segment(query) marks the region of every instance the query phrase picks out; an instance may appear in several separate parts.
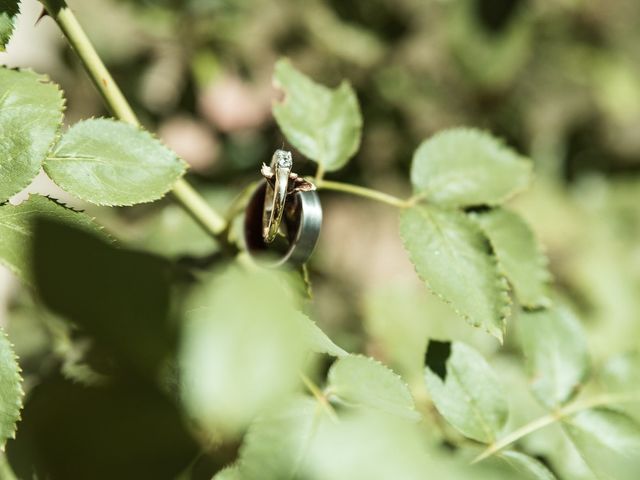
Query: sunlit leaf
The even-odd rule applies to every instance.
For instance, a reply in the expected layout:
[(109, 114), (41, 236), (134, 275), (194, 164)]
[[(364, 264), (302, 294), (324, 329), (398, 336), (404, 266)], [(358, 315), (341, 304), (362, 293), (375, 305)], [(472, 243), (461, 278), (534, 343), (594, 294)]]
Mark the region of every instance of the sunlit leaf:
[[(64, 102), (61, 92), (55, 84), (49, 82), (48, 77), (29, 71), (18, 71), (0, 67), (0, 204), (28, 185), (38, 173), (47, 154), (55, 140), (62, 122)], [(6, 20), (6, 14), (0, 14), (0, 31), (2, 21)]]
[(387, 367), (371, 358), (358, 355), (350, 355), (338, 359), (331, 367), (328, 374), (328, 387), (332, 397), (349, 406), (364, 407), (379, 410), (391, 414), (412, 419), (419, 419), (420, 415), (415, 409), (413, 398), (408, 387), (399, 376)]
[(12, 35), (15, 25), (15, 21), (19, 11), (19, 0), (3, 0), (0, 4), (0, 51), (4, 51)]
[(416, 206), (403, 211), (401, 219), (401, 235), (406, 249), (419, 275), (433, 292), (451, 304), (456, 311), (473, 326), (481, 327), (501, 341), (505, 325), (505, 318), (510, 312), (506, 281), (499, 271), (497, 261), (491, 253), (488, 241), (474, 222), (461, 212), (439, 208), (434, 206)]
[(424, 434), (416, 423), (407, 421), (401, 418), (370, 411), (366, 412), (360, 411), (355, 415), (351, 415), (341, 419), (339, 423), (328, 423), (317, 432), (309, 449), (309, 473), (305, 478), (312, 478), (338, 480), (378, 480), (401, 479), (444, 478), (440, 476), (431, 476), (431, 460), (426, 445)]
[(466, 436), (481, 442), (489, 443), (495, 440), (507, 421), (508, 413), (508, 406), (505, 393), (495, 373), (480, 354), (469, 346), (459, 342), (455, 343), (430, 341), (426, 357), (425, 377), (428, 389), (437, 409), (449, 423)]
[(616, 408), (623, 408), (625, 412), (634, 417), (636, 421), (640, 421), (640, 353), (636, 351), (616, 355), (609, 359), (602, 368), (599, 377), (607, 392), (617, 394), (626, 401), (620, 403)]
[(498, 205), (517, 192), (522, 190), (529, 184), (531, 173), (531, 163), (506, 146), (503, 142), (482, 131), (466, 128), (457, 128), (443, 131), (424, 141), (415, 152), (412, 163), (411, 178), (415, 192), (430, 202), (464, 207), (486, 205)]
[(186, 164), (150, 134), (144, 130), (128, 124), (108, 119), (93, 119), (79, 122), (66, 132), (45, 161), (45, 170), (55, 183), (68, 192), (86, 201), (100, 205), (129, 205), (157, 200), (167, 193), (173, 185), (185, 172)]
[(293, 67), (289, 60), (283, 59), (276, 64), (274, 76), (274, 83), (285, 92), (284, 100), (273, 105), (273, 113), (278, 124), (291, 144), (307, 157), (323, 166), (328, 171), (339, 170), (353, 156), (359, 147), (362, 124), (362, 120), (356, 95), (348, 82), (344, 82), (334, 90), (316, 83)]
[(636, 480), (640, 471), (640, 425), (624, 414), (610, 410), (599, 408), (582, 411), (564, 421), (563, 426), (585, 461), (598, 479), (615, 480)]
[(0, 262), (6, 266), (25, 282), (29, 284), (33, 284), (32, 271), (32, 256), (29, 248), (35, 220), (40, 217), (44, 217), (69, 224), (90, 232), (98, 233), (100, 228), (97, 224), (93, 223), (92, 219), (83, 213), (74, 211), (49, 198), (38, 195), (31, 195), (28, 199), (16, 206), (10, 204), (0, 205)]
[(214, 276), (200, 285), (189, 301), (186, 311), (186, 323), (181, 349), (182, 396), (188, 411), (211, 431), (235, 432), (244, 427), (262, 410), (271, 407), (296, 388), (308, 345), (300, 339), (302, 335), (300, 316), (274, 275), (266, 271), (246, 272), (231, 268), (223, 274)]
[(549, 284), (551, 276), (547, 268), (547, 261), (531, 229), (519, 215), (504, 209), (496, 208), (474, 216), (491, 242), (501, 268), (512, 285), (519, 302), (525, 307), (533, 308), (550, 306), (549, 291)]
[(3, 450), (7, 439), (12, 438), (16, 430), (16, 424), (20, 417), (20, 411), (22, 407), (22, 401), (24, 394), (22, 388), (22, 379), (20, 375), (20, 371), (15, 354), (7, 336), (0, 327), (0, 450)]
[(526, 361), (527, 370), (531, 380), (531, 388), (538, 400), (548, 408), (556, 408), (571, 399), (588, 376), (589, 360), (585, 336), (579, 321), (567, 307), (559, 305), (552, 309), (533, 312), (523, 312), (518, 319), (518, 333)]
[(273, 479), (284, 480), (297, 478), (311, 443), (322, 423), (327, 421), (326, 415), (316, 400), (308, 397), (295, 397), (272, 410), (260, 416), (253, 422), (244, 438), (239, 454), (238, 467), (239, 478), (246, 480), (254, 480)]

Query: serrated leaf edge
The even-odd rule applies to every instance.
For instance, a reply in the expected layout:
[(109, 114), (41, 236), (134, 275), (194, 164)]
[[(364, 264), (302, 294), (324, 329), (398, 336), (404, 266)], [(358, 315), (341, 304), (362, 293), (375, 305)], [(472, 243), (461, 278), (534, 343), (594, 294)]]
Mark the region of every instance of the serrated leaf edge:
[[(103, 120), (118, 124), (128, 125), (136, 129), (140, 132), (149, 136), (151, 140), (157, 143), (169, 151), (180, 164), (182, 168), (180, 175), (176, 178), (168, 189), (163, 193), (143, 201), (138, 201), (129, 203), (125, 202), (98, 202), (76, 193), (72, 191), (60, 182), (56, 181), (49, 172), (47, 165), (48, 155), (43, 164), (43, 168), (51, 180), (62, 189), (75, 197), (92, 204), (100, 206), (119, 207), (129, 207), (135, 205), (155, 202), (162, 199), (170, 193), (177, 182), (184, 177), (188, 169), (189, 165), (172, 150), (168, 147), (153, 133), (141, 126), (131, 124), (109, 117), (90, 117), (90, 118), (82, 120), (69, 128), (66, 133), (78, 124), (95, 120)], [(57, 145), (64, 134), (62, 134), (56, 144)]]
[(8, 197), (10, 198), (19, 193), (31, 184), (43, 168), (46, 159), (50, 154), (53, 149), (58, 143), (62, 135), (62, 128), (67, 107), (67, 103), (63, 91), (59, 85), (51, 80), (47, 74), (41, 74), (30, 68), (22, 68), (18, 67), (14, 68), (10, 68), (5, 65), (0, 65), (0, 68), (21, 73), (29, 73), (34, 75), (39, 83), (49, 84), (54, 86), (59, 95), (61, 102), (59, 113), (59, 119), (57, 128), (53, 138), (48, 147), (44, 157), (40, 160), (40, 166), (33, 176), (26, 181), (19, 184), (20, 186)]
[(335, 365), (342, 360), (352, 357), (355, 358), (362, 358), (369, 362), (381, 367), (388, 372), (399, 381), (399, 382), (405, 389), (412, 402), (411, 408), (403, 407), (405, 409), (416, 414), (415, 418), (421, 418), (421, 415), (416, 408), (415, 399), (411, 391), (409, 384), (397, 373), (389, 367), (380, 361), (372, 357), (361, 354), (349, 354), (345, 356), (338, 357), (327, 373), (327, 386), (326, 393), (330, 400), (333, 397), (345, 405), (360, 405), (358, 404), (353, 404), (341, 398), (332, 385), (331, 378), (332, 371)]
[[(457, 308), (454, 303), (431, 287), (430, 282), (426, 278), (421, 275), (413, 258), (413, 254), (405, 246), (405, 249), (417, 275), (424, 283), (429, 291), (445, 303), (451, 306), (455, 313), (470, 325), (475, 328), (480, 328), (497, 339), (502, 345), (503, 343), (507, 320), (511, 313), (512, 300), (509, 294), (510, 288), (508, 281), (501, 271), (496, 257), (494, 253), (489, 254), (495, 266), (495, 270), (499, 277), (496, 285), (499, 290), (499, 298), (502, 299), (502, 304), (498, 312), (500, 316), (498, 320), (500, 328), (494, 329), (489, 326), (484, 328), (481, 322), (475, 321), (469, 316)], [(481, 231), (473, 221), (469, 224), (490, 244), (488, 239), (482, 230)], [(406, 242), (402, 234), (402, 229), (399, 229), (402, 241), (406, 246)], [(456, 211), (464, 215), (462, 211), (450, 208), (450, 210)]]
[[(13, 429), (9, 433), (7, 439), (15, 439), (17, 429), (17, 425), (22, 419), (22, 412), (24, 405), (23, 401), (25, 396), (23, 385), (24, 380), (21, 374), (22, 370), (18, 361), (19, 359), (14, 349), (15, 347), (10, 341), (9, 337), (2, 327), (0, 327), (0, 336), (2, 336), (4, 340), (9, 347), (12, 355), (16, 373), (15, 378), (17, 382), (18, 399), (15, 405), (16, 409), (14, 414), (16, 418), (13, 425)], [(0, 438), (0, 452), (5, 452), (6, 438), (4, 441)]]
[(461, 205), (457, 204), (450, 204), (446, 202), (439, 202), (429, 198), (428, 192), (422, 191), (417, 191), (413, 181), (411, 181), (413, 191), (415, 196), (422, 202), (453, 208), (470, 208), (487, 206), (488, 207), (497, 207), (502, 205), (529, 188), (535, 179), (532, 161), (527, 157), (523, 156), (507, 144), (504, 138), (497, 136), (489, 130), (483, 128), (471, 127), (462, 125), (441, 130), (421, 142), (416, 149), (412, 158), (412, 165), (415, 154), (422, 145), (440, 135), (446, 133), (454, 132), (480, 134), (484, 134), (496, 141), (499, 150), (511, 150), (518, 160), (527, 166), (528, 174), (528, 180), (521, 186), (512, 190), (507, 194), (493, 202), (478, 204)]

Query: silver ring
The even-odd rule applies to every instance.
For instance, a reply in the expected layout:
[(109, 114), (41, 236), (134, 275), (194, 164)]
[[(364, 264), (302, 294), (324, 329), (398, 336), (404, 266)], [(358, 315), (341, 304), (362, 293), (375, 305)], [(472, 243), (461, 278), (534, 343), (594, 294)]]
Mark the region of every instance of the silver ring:
[(322, 210), (319, 197), (315, 191), (297, 191), (289, 196), (283, 216), (283, 222), (287, 234), (278, 241), (270, 244), (266, 243), (262, 233), (261, 217), (263, 212), (263, 207), (269, 187), (268, 182), (264, 181), (255, 190), (246, 208), (244, 226), (244, 235), (247, 251), (254, 257), (260, 259), (268, 265), (276, 267), (286, 264), (299, 265), (305, 263), (312, 253), (319, 237), (322, 221)]
[(279, 149), (274, 152), (270, 166), (273, 173), (273, 186), (269, 183), (266, 188), (262, 221), (263, 230), (262, 235), (265, 242), (270, 243), (274, 241), (279, 231), (283, 216), (288, 192), (289, 179), (293, 165), (291, 152)]

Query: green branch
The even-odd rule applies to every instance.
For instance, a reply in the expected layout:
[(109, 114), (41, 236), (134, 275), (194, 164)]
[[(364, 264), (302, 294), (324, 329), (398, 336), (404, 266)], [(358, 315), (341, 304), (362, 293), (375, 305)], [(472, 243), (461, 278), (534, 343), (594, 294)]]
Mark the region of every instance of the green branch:
[(360, 186), (339, 182), (324, 180), (320, 180), (316, 179), (316, 184), (319, 189), (338, 191), (355, 195), (375, 200), (399, 208), (407, 208), (413, 205), (412, 201), (404, 200), (386, 193)]
[[(69, 8), (64, 0), (41, 0), (50, 16), (55, 20), (82, 62), (89, 75), (114, 117), (131, 124), (140, 126), (139, 120), (97, 53), (95, 49), (73, 13)], [(179, 203), (194, 220), (204, 229), (213, 236), (218, 237), (225, 229), (227, 224), (224, 218), (211, 208), (198, 192), (184, 179), (180, 179), (175, 183), (172, 192)]]
[(472, 465), (489, 457), (505, 448), (529, 434), (534, 432), (551, 424), (573, 415), (583, 410), (606, 405), (637, 401), (640, 399), (637, 395), (602, 395), (583, 401), (577, 401), (539, 418), (532, 421), (519, 428), (492, 444), (472, 461)]

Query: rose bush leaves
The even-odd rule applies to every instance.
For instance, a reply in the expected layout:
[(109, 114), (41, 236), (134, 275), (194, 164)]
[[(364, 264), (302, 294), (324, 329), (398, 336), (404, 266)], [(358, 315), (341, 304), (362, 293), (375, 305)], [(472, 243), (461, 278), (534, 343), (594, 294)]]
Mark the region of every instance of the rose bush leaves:
[(22, 387), (22, 379), (20, 375), (20, 371), (15, 354), (9, 340), (4, 332), (0, 327), (0, 450), (4, 450), (4, 447), (7, 440), (15, 435), (16, 428), (16, 424), (20, 417), (20, 411), (22, 407), (22, 401), (24, 394)]
[(150, 134), (142, 129), (125, 123), (107, 119), (90, 119), (78, 123), (66, 132), (48, 157), (44, 165), (47, 173), (61, 188), (77, 197), (98, 205), (121, 206), (153, 201), (165, 195), (185, 172), (186, 164)]
[(64, 101), (61, 92), (55, 84), (49, 82), (47, 77), (30, 71), (22, 71), (0, 68), (0, 204), (28, 185), (38, 173), (47, 154), (57, 137), (63, 118)]
[(435, 293), (451, 304), (458, 313), (471, 324), (482, 328), (501, 340), (505, 326), (505, 319), (509, 312), (509, 298), (507, 292), (507, 283), (499, 271), (497, 261), (491, 253), (488, 241), (476, 224), (461, 212), (429, 205), (419, 205), (405, 210), (401, 215), (400, 233), (406, 249), (419, 275)]
[(541, 251), (532, 231), (523, 219), (519, 215), (501, 208), (496, 208), (474, 216), (490, 241), (500, 266), (513, 287), (515, 294), (522, 306), (529, 308), (550, 307), (549, 291), (550, 275), (547, 268), (547, 259)]
[(291, 144), (307, 157), (321, 165), (328, 171), (334, 171), (343, 167), (359, 148), (362, 120), (357, 98), (350, 84), (346, 81), (334, 90), (316, 83), (293, 67), (289, 60), (281, 59), (275, 66), (274, 83), (285, 92), (284, 100), (273, 104), (273, 114), (279, 126)]
[[(514, 289), (515, 295), (524, 307), (535, 308), (549, 305), (548, 286), (550, 275), (546, 268), (546, 260), (532, 233), (524, 221), (515, 214), (496, 207), (529, 184), (531, 175), (531, 163), (506, 146), (502, 141), (482, 131), (468, 128), (454, 128), (439, 133), (424, 141), (414, 153), (410, 178), (414, 188), (413, 206), (402, 212), (400, 229), (404, 244), (419, 275), (433, 292), (452, 305), (455, 310), (472, 325), (481, 327), (501, 341), (505, 329), (506, 319), (510, 312), (507, 279)], [(481, 207), (470, 213), (458, 210)]]
[(4, 51), (10, 39), (14, 29), (16, 18), (19, 12), (19, 0), (2, 0), (0, 3), (0, 51)]
[(411, 179), (415, 192), (421, 195), (429, 202), (458, 207), (466, 207), (486, 205), (493, 206), (500, 204), (517, 192), (524, 189), (529, 184), (531, 173), (531, 163), (507, 147), (499, 140), (484, 132), (473, 129), (457, 128), (440, 132), (423, 142), (414, 153), (411, 171)]
[(464, 435), (480, 442), (489, 443), (494, 441), (505, 425), (508, 415), (508, 406), (505, 393), (496, 375), (481, 355), (475, 350), (461, 342), (446, 343), (431, 341), (428, 347), (426, 359), (425, 378), (429, 392), (438, 410), (449, 423)]

